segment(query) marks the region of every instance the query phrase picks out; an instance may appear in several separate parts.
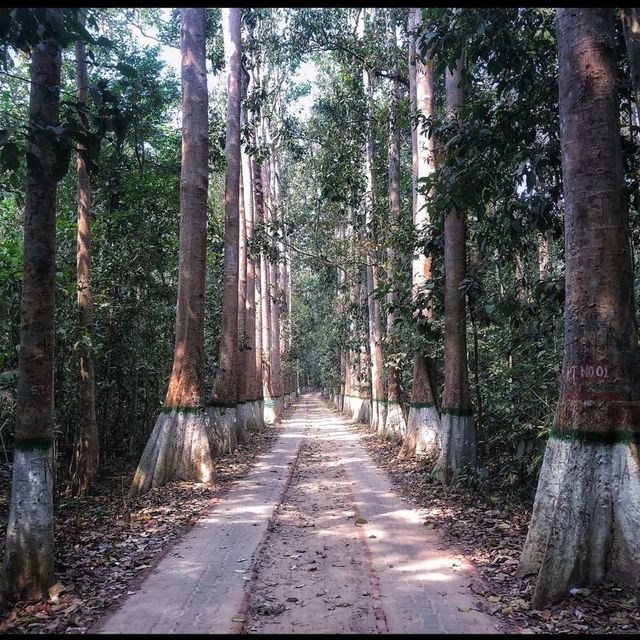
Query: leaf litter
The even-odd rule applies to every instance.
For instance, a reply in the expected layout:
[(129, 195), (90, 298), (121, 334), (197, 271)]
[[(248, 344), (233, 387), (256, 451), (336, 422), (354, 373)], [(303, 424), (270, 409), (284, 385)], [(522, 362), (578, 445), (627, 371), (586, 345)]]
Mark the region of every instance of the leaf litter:
[[(29, 602), (19, 601), (0, 612), (0, 633), (56, 634), (63, 633), (86, 633), (112, 605), (119, 605), (124, 597), (131, 594), (167, 548), (195, 523), (202, 512), (221, 500), (229, 484), (247, 473), (257, 455), (268, 449), (283, 429), (280, 423), (247, 434), (247, 441), (233, 453), (216, 459), (215, 484), (207, 485), (197, 483), (177, 482), (155, 489), (131, 501), (126, 496), (136, 467), (102, 467), (92, 496), (81, 498), (64, 497), (62, 483), (55, 513), (55, 567), (56, 583), (50, 588), (48, 600)], [(0, 474), (0, 551), (4, 550), (10, 495), (10, 474)]]
[(423, 512), (425, 529), (437, 529), (443, 539), (442, 550), (455, 543), (483, 577), (485, 589), (475, 588), (478, 608), (498, 618), (506, 628), (522, 633), (640, 634), (640, 610), (637, 593), (628, 587), (612, 583), (596, 587), (577, 586), (570, 589), (565, 599), (542, 610), (532, 610), (530, 604), (535, 584), (535, 575), (515, 576), (531, 515), (533, 495), (528, 502), (498, 484), (485, 482), (481, 488), (469, 488), (461, 484), (446, 487), (426, 471), (423, 460), (399, 457), (401, 445), (369, 431), (366, 426), (352, 424), (351, 428), (357, 431), (377, 465), (385, 470), (399, 493), (412, 501), (417, 509)]

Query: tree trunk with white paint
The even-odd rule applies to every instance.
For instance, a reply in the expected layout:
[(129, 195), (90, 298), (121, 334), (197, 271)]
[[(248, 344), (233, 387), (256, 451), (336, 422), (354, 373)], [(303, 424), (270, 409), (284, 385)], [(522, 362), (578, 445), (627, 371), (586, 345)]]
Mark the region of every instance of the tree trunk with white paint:
[[(388, 230), (392, 237), (387, 249), (387, 276), (391, 287), (386, 299), (389, 309), (387, 313), (387, 336), (388, 348), (391, 355), (399, 348), (395, 325), (396, 317), (395, 307), (397, 303), (397, 294), (394, 281), (396, 277), (397, 261), (393, 237), (399, 228), (401, 207), (400, 196), (400, 144), (397, 120), (397, 111), (400, 98), (400, 89), (398, 80), (394, 79), (391, 83), (389, 102), (388, 176), (389, 212)], [(395, 365), (391, 364), (387, 366), (387, 414), (382, 433), (390, 438), (401, 439), (405, 436), (407, 428), (400, 401), (400, 372)], [(395, 10), (389, 9), (389, 48), (393, 56), (397, 47)], [(397, 76), (397, 69), (392, 68), (392, 73)]]
[(246, 365), (246, 352), (248, 348), (246, 331), (247, 319), (246, 301), (247, 277), (247, 247), (244, 178), (244, 162), (241, 156), (239, 184), (239, 226), (238, 249), (238, 323), (237, 327), (238, 335), (237, 352), (238, 365), (236, 419), (236, 435), (238, 443), (245, 443), (247, 425), (250, 420), (250, 406), (247, 402), (248, 371)]
[(559, 46), (559, 105), (565, 212), (565, 343), (558, 404), (540, 475), (530, 526), (518, 570), (520, 574), (538, 573), (532, 606), (538, 608), (568, 595), (568, 589), (617, 580), (637, 588), (640, 574), (640, 547), (636, 542), (640, 524), (640, 454), (640, 357), (636, 327), (633, 266), (630, 251), (628, 209), (625, 190), (620, 137), (614, 52), (615, 14), (613, 9), (558, 9), (556, 26)]
[[(29, 118), (25, 188), (23, 280), (17, 396), (17, 412), (11, 494), (2, 579), (2, 598), (10, 599), (14, 596), (29, 599), (46, 598), (48, 589), (54, 582), (53, 488), (54, 484), (53, 448), (53, 415), (55, 256), (55, 227), (57, 182), (54, 172), (56, 153), (45, 128), (58, 126), (61, 65), (61, 45), (39, 21), (38, 32), (42, 40), (32, 48), (31, 58)], [(45, 8), (45, 16), (55, 24), (62, 20), (62, 10)]]
[[(445, 292), (444, 301), (445, 323), (444, 352), (445, 375), (441, 414), (441, 451), (437, 466), (443, 480), (447, 482), (466, 467), (476, 468), (476, 452), (475, 429), (470, 400), (466, 339), (466, 307), (464, 295), (460, 290), (460, 285), (466, 273), (465, 240), (465, 211), (450, 210), (445, 216), (444, 230)], [(446, 110), (449, 118), (458, 118), (464, 102), (464, 91), (462, 85), (462, 73), (463, 62), (459, 60), (452, 71), (446, 70)]]
[[(280, 418), (282, 411), (283, 402), (282, 393), (280, 338), (280, 274), (281, 270), (279, 248), (277, 240), (272, 238), (272, 247), (278, 256), (272, 263), (270, 273), (270, 289), (272, 298), (271, 313), (271, 329), (272, 333), (271, 366), (272, 386), (274, 397), (276, 418)], [(271, 218), (273, 222), (277, 224), (280, 218), (280, 201), (278, 167), (276, 159), (277, 150), (271, 141), (271, 153), (269, 158), (270, 166), (270, 188)]]
[[(435, 116), (435, 102), (433, 88), (433, 65), (431, 60), (424, 61), (416, 47), (420, 37), (416, 36), (410, 45), (409, 57), (411, 109), (414, 118), (419, 118), (412, 129), (413, 209), (413, 222), (419, 237), (430, 223), (425, 195), (418, 190), (419, 179), (428, 177), (435, 169), (435, 138), (423, 131), (423, 119)], [(428, 360), (421, 350), (415, 350), (414, 355), (412, 393), (406, 431), (401, 454), (408, 456), (418, 455), (438, 456), (440, 449), (440, 418), (435, 404), (428, 373)], [(420, 315), (430, 320), (433, 314), (432, 306), (425, 298), (425, 287), (431, 276), (431, 258), (422, 252), (414, 257), (412, 268), (412, 297)], [(421, 9), (410, 9), (409, 30), (418, 29), (421, 24)]]
[(367, 103), (367, 114), (365, 152), (365, 171), (367, 183), (365, 199), (366, 221), (368, 238), (367, 247), (367, 293), (369, 316), (369, 328), (371, 379), (371, 398), (370, 429), (375, 432), (381, 431), (384, 427), (386, 415), (386, 406), (384, 399), (383, 367), (381, 341), (381, 324), (379, 302), (374, 295), (374, 291), (378, 284), (378, 271), (376, 263), (377, 226), (374, 219), (376, 203), (375, 190), (375, 182), (373, 162), (374, 151), (373, 128), (374, 107), (373, 102), (373, 87), (370, 73), (365, 69), (363, 73), (363, 81)]
[(246, 429), (255, 430), (263, 424), (262, 407), (260, 403), (261, 388), (262, 384), (258, 385), (258, 371), (256, 329), (256, 261), (254, 255), (250, 250), (254, 232), (255, 217), (253, 195), (252, 165), (251, 160), (247, 153), (242, 153), (242, 170), (244, 205), (246, 238), (247, 247), (246, 254), (245, 318), (245, 347), (243, 354), (245, 385), (245, 403), (247, 412)]
[(238, 323), (239, 223), (239, 192), (241, 153), (240, 136), (240, 122), (241, 8), (222, 8), (222, 20), (227, 80), (226, 138), (225, 153), (225, 213), (223, 274), (224, 288), (219, 350), (219, 367), (214, 384), (212, 396), (207, 408), (207, 413), (210, 419), (210, 442), (214, 453), (234, 451), (237, 443), (236, 423), (238, 363)]
[(206, 15), (205, 9), (181, 9), (182, 97), (182, 156), (180, 190), (180, 219), (178, 285), (176, 312), (176, 332), (173, 364), (164, 406), (144, 449), (129, 492), (131, 498), (174, 480), (212, 481), (214, 473), (209, 438), (209, 427), (204, 407), (204, 334), (208, 161), (208, 98), (206, 78), (205, 39)]

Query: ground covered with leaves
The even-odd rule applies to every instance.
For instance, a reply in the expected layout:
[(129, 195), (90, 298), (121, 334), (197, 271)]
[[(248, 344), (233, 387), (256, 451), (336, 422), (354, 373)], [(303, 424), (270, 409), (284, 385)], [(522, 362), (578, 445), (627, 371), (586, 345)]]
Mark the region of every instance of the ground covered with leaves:
[(515, 574), (530, 519), (533, 497), (525, 498), (522, 493), (488, 480), (445, 487), (430, 473), (422, 460), (399, 458), (400, 445), (372, 433), (363, 425), (354, 425), (376, 463), (388, 473), (396, 489), (425, 513), (425, 527), (440, 529), (444, 538), (459, 547), (478, 570), (487, 587), (477, 593), (485, 603), (484, 610), (519, 629), (521, 633), (640, 633), (640, 619), (639, 594), (617, 584), (608, 584), (596, 589), (577, 588), (564, 600), (543, 610), (532, 610), (530, 604), (536, 576), (518, 578)]
[[(127, 500), (127, 492), (135, 469), (101, 469), (100, 481), (92, 496), (80, 499), (60, 497), (57, 503), (55, 520), (56, 584), (50, 589), (48, 601), (18, 602), (12, 607), (0, 613), (0, 633), (85, 633), (107, 610), (136, 589), (172, 544), (195, 523), (202, 512), (216, 503), (223, 497), (231, 483), (245, 475), (257, 455), (269, 448), (282, 429), (281, 425), (273, 425), (248, 434), (247, 441), (233, 453), (217, 460), (215, 484), (211, 485), (178, 482), (153, 490), (133, 500)], [(10, 470), (6, 464), (0, 471), (0, 543), (4, 549), (10, 494)]]

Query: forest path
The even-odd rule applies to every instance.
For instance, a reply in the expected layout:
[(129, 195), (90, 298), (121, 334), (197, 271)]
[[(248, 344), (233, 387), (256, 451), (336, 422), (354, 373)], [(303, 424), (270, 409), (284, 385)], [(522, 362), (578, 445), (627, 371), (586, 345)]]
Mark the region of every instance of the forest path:
[(410, 633), (489, 633), (498, 631), (495, 619), (476, 610), (470, 584), (480, 581), (470, 564), (443, 541), (437, 531), (426, 529), (418, 512), (407, 505), (395, 493), (385, 473), (375, 467), (363, 444), (341, 416), (326, 406), (317, 394), (308, 394), (283, 421), (285, 429), (271, 451), (259, 457), (253, 469), (170, 550), (136, 593), (127, 598), (118, 611), (99, 622), (94, 630), (104, 633), (309, 633), (313, 632)]

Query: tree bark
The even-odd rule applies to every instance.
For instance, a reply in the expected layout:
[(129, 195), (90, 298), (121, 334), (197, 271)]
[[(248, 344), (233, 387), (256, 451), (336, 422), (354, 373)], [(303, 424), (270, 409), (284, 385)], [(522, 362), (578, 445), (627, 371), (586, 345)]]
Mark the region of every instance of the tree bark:
[(244, 207), (246, 238), (246, 273), (245, 296), (245, 349), (243, 353), (245, 385), (245, 401), (247, 405), (247, 428), (256, 429), (262, 422), (262, 410), (258, 411), (259, 399), (257, 373), (256, 348), (255, 260), (251, 252), (250, 247), (254, 232), (254, 210), (251, 168), (251, 161), (247, 153), (242, 153)]
[[(80, 343), (79, 374), (77, 390), (77, 431), (71, 467), (72, 493), (76, 496), (86, 495), (97, 472), (99, 460), (99, 442), (95, 409), (95, 381), (92, 351), (93, 321), (93, 307), (90, 284), (91, 240), (90, 179), (85, 161), (81, 154), (84, 149), (83, 145), (78, 145), (77, 170), (77, 295), (80, 327), (89, 344)], [(88, 83), (86, 59), (86, 48), (84, 42), (76, 41), (75, 48), (77, 101), (83, 108), (87, 108), (88, 96)], [(82, 10), (78, 15), (81, 23), (85, 23), (85, 15)], [(86, 122), (84, 114), (80, 117)]]
[(239, 227), (238, 250), (238, 298), (237, 302), (238, 314), (238, 329), (237, 356), (238, 364), (236, 422), (236, 435), (238, 443), (245, 443), (247, 424), (250, 420), (248, 413), (249, 409), (247, 391), (248, 382), (245, 353), (248, 349), (246, 330), (247, 320), (246, 300), (247, 288), (247, 247), (245, 201), (244, 184), (244, 163), (242, 157), (239, 166), (240, 171), (239, 184)]
[[(262, 343), (263, 351), (262, 355), (263, 367), (264, 420), (266, 424), (273, 424), (276, 420), (274, 395), (271, 375), (272, 371), (271, 355), (272, 343), (271, 320), (272, 315), (271, 311), (270, 278), (271, 264), (264, 250), (261, 254), (261, 297), (262, 319)], [(269, 222), (269, 213), (265, 201), (267, 196), (265, 187), (269, 182), (269, 172), (267, 163), (262, 163), (256, 174), (256, 201), (260, 219), (264, 224)]]
[(551, 277), (552, 269), (552, 241), (549, 232), (539, 234), (538, 239), (538, 255), (539, 277), (540, 280), (545, 281)]
[(381, 323), (379, 302), (373, 293), (378, 285), (378, 270), (376, 264), (377, 231), (374, 217), (376, 205), (374, 168), (373, 167), (374, 146), (373, 133), (373, 87), (369, 71), (363, 70), (363, 82), (367, 99), (367, 116), (365, 150), (365, 172), (367, 181), (366, 194), (366, 222), (368, 235), (367, 266), (367, 295), (369, 310), (369, 323), (371, 374), (371, 419), (370, 426), (373, 431), (380, 432), (384, 429), (386, 410), (384, 393), (382, 352), (381, 343)]
[(559, 55), (559, 105), (565, 217), (565, 343), (558, 404), (539, 479), (531, 522), (518, 572), (538, 574), (532, 605), (538, 608), (565, 596), (569, 588), (613, 580), (637, 586), (640, 573), (640, 548), (636, 542), (640, 523), (640, 477), (638, 447), (640, 440), (640, 358), (637, 339), (633, 273), (618, 114), (614, 37), (615, 17), (614, 9), (558, 9), (556, 25)]
[[(271, 262), (270, 277), (270, 292), (272, 297), (271, 312), (271, 378), (276, 417), (281, 415), (283, 402), (282, 393), (280, 338), (280, 270), (280, 258), (278, 242), (273, 237), (272, 248), (277, 257)], [(270, 170), (270, 216), (276, 227), (279, 220), (280, 212), (279, 184), (276, 159), (275, 158), (276, 151), (269, 135), (268, 140), (272, 151), (269, 158)]]
[(227, 86), (225, 165), (225, 218), (223, 275), (224, 289), (219, 349), (219, 365), (208, 410), (211, 421), (212, 447), (214, 451), (233, 451), (237, 442), (236, 424), (237, 380), (239, 373), (238, 350), (238, 286), (239, 264), (239, 193), (241, 154), (240, 139), (240, 120), (241, 8), (222, 8), (222, 18)]
[[(444, 230), (445, 290), (444, 302), (445, 322), (444, 354), (445, 374), (441, 413), (441, 452), (438, 465), (443, 480), (447, 482), (465, 467), (474, 468), (476, 464), (475, 431), (471, 406), (468, 373), (466, 337), (466, 307), (464, 295), (459, 289), (466, 272), (465, 243), (465, 213), (452, 210), (446, 213)], [(446, 81), (446, 110), (449, 118), (458, 118), (464, 103), (464, 90), (461, 83), (463, 63), (460, 59), (452, 70), (447, 70)]]
[[(400, 89), (398, 81), (394, 79), (391, 83), (389, 102), (388, 180), (389, 208), (389, 222), (388, 229), (391, 236), (387, 248), (387, 265), (390, 290), (387, 295), (387, 303), (389, 307), (387, 314), (387, 334), (389, 349), (389, 354), (393, 356), (399, 347), (395, 328), (397, 296), (395, 281), (396, 277), (397, 263), (394, 237), (399, 228), (401, 207), (400, 194), (400, 144), (397, 120), (397, 110), (400, 97)], [(396, 366), (392, 364), (387, 366), (387, 414), (384, 429), (384, 434), (401, 440), (406, 434), (406, 424), (400, 403), (400, 372)], [(389, 9), (389, 48), (393, 56), (397, 47), (395, 10)], [(397, 75), (394, 67), (391, 74)]]
[[(31, 56), (31, 76), (25, 189), (23, 279), (17, 395), (17, 415), (10, 509), (7, 531), (1, 591), (6, 598), (17, 596), (28, 599), (46, 598), (49, 587), (54, 583), (53, 493), (54, 477), (53, 454), (53, 421), (55, 230), (57, 182), (54, 172), (56, 158), (55, 147), (45, 128), (58, 126), (61, 65), (61, 45), (39, 21), (37, 31), (41, 39), (33, 48)], [(45, 17), (55, 24), (63, 19), (61, 9), (46, 9)]]
[(180, 224), (176, 332), (173, 364), (163, 409), (147, 442), (129, 492), (132, 497), (177, 479), (211, 482), (213, 478), (213, 466), (204, 406), (204, 335), (208, 159), (208, 98), (206, 74), (205, 39), (206, 9), (181, 9), (182, 155), (180, 190)]
[[(413, 221), (419, 238), (430, 222), (423, 189), (418, 188), (420, 179), (429, 177), (435, 171), (435, 138), (423, 132), (422, 120), (435, 116), (435, 102), (433, 88), (433, 65), (431, 60), (423, 61), (417, 50), (418, 35), (410, 44), (409, 57), (411, 112), (416, 121), (412, 129), (412, 171)], [(435, 404), (428, 373), (428, 360), (419, 348), (414, 354), (412, 394), (406, 434), (402, 450), (403, 455), (425, 454), (431, 456), (438, 456), (440, 448), (440, 420)], [(412, 296), (418, 314), (430, 319), (434, 313), (426, 295), (425, 286), (431, 278), (431, 258), (422, 251), (412, 260)], [(421, 27), (421, 9), (410, 9), (409, 20), (409, 31)]]

